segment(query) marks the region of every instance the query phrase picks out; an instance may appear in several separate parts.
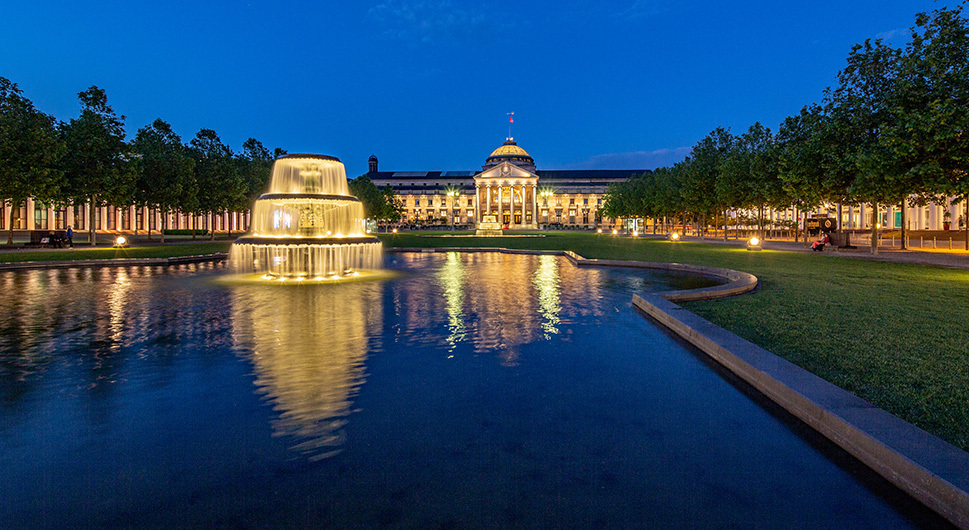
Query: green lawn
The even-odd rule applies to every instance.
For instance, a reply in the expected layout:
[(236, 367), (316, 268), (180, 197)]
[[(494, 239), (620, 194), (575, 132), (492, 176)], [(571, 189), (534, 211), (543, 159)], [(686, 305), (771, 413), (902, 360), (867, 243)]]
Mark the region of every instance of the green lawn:
[(964, 449), (969, 448), (969, 271), (870, 261), (825, 255), (768, 251), (754, 252), (722, 245), (625, 238), (584, 233), (552, 234), (544, 238), (468, 238), (426, 237), (410, 234), (380, 235), (386, 247), (411, 247), (474, 246), (575, 251), (585, 257), (685, 263), (737, 269), (757, 275), (762, 286), (755, 292), (726, 299), (686, 303), (687, 309), (785, 358)]
[(121, 249), (108, 247), (102, 248), (92, 248), (77, 244), (74, 249), (44, 250), (0, 253), (0, 262), (53, 261), (60, 261), (90, 259), (129, 258), (157, 258), (211, 254), (218, 252), (227, 252), (232, 243), (228, 241), (207, 242), (142, 246), (134, 246)]

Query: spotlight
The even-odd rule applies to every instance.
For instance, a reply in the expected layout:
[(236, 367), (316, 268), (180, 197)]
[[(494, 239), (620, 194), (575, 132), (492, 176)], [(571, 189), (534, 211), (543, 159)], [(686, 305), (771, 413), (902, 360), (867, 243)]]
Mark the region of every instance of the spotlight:
[(679, 240), (680, 238), (680, 234), (676, 232), (671, 232), (668, 236), (669, 240), (674, 242)]
[(115, 241), (115, 247), (122, 247), (126, 246), (127, 242), (127, 239), (123, 236), (118, 236)]
[(756, 251), (762, 250), (762, 242), (756, 235), (747, 240), (746, 247), (747, 250)]

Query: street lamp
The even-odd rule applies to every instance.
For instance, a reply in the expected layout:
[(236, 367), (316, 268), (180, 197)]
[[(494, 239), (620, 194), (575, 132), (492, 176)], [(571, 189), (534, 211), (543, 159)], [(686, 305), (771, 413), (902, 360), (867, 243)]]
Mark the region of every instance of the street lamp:
[(450, 219), (451, 223), (451, 232), (455, 231), (454, 230), (454, 207), (456, 199), (459, 195), (458, 189), (450, 188), (446, 188), (446, 195), (451, 198), (451, 206), (449, 214)]
[(539, 196), (543, 197), (543, 206), (545, 213), (545, 226), (547, 232), (548, 230), (549, 220), (550, 214), (549, 216), (548, 201), (549, 197), (553, 195), (553, 191), (548, 188), (544, 188), (539, 192)]

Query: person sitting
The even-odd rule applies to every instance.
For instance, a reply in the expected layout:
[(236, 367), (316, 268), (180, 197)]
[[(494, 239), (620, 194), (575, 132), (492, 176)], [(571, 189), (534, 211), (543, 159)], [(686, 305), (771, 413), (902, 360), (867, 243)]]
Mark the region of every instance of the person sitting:
[(818, 240), (815, 241), (812, 245), (812, 250), (815, 251), (823, 252), (824, 246), (830, 242), (830, 236), (826, 233), (822, 233)]

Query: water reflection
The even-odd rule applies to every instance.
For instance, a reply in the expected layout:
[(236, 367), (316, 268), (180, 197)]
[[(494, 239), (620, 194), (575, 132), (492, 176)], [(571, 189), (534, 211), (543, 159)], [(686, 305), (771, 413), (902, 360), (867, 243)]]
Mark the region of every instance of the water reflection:
[[(431, 277), (414, 277), (392, 285), (395, 312), (401, 319), (398, 340), (415, 347), (446, 347), (449, 355), (456, 354), (458, 345), (467, 344), (473, 353), (498, 355), (506, 366), (518, 363), (521, 346), (550, 338), (559, 332), (560, 326), (577, 316), (602, 316), (601, 296), (594, 287), (601, 283), (603, 272), (597, 269), (579, 269), (557, 256), (528, 256), (493, 253), (450, 253), (395, 255), (391, 260), (404, 269), (431, 266), (437, 272)], [(447, 314), (446, 328), (442, 329), (437, 323), (441, 314)]]
[(539, 310), (543, 320), (541, 324), (545, 340), (550, 339), (549, 335), (558, 333), (557, 325), (560, 321), (559, 314), (561, 307), (559, 297), (558, 265), (555, 256), (544, 255), (539, 257), (539, 265), (533, 277), (533, 283), (538, 293)]
[(449, 346), (449, 352), (453, 352), (455, 344), (466, 340), (466, 328), (464, 314), (465, 281), (467, 272), (458, 252), (449, 252), (446, 256), (446, 262), (437, 275), (443, 289), (447, 305), (448, 325), (449, 333), (446, 340)]
[(352, 410), (352, 400), (364, 380), (369, 338), (382, 325), (381, 285), (378, 281), (336, 285), (272, 286), (247, 285), (235, 287), (232, 298), (232, 327), (237, 346), (247, 351), (256, 375), (255, 383), (273, 404), (278, 416), (274, 421), (275, 434), (296, 437), (295, 449), (314, 459), (327, 458), (340, 452), (345, 436), (344, 427)]

